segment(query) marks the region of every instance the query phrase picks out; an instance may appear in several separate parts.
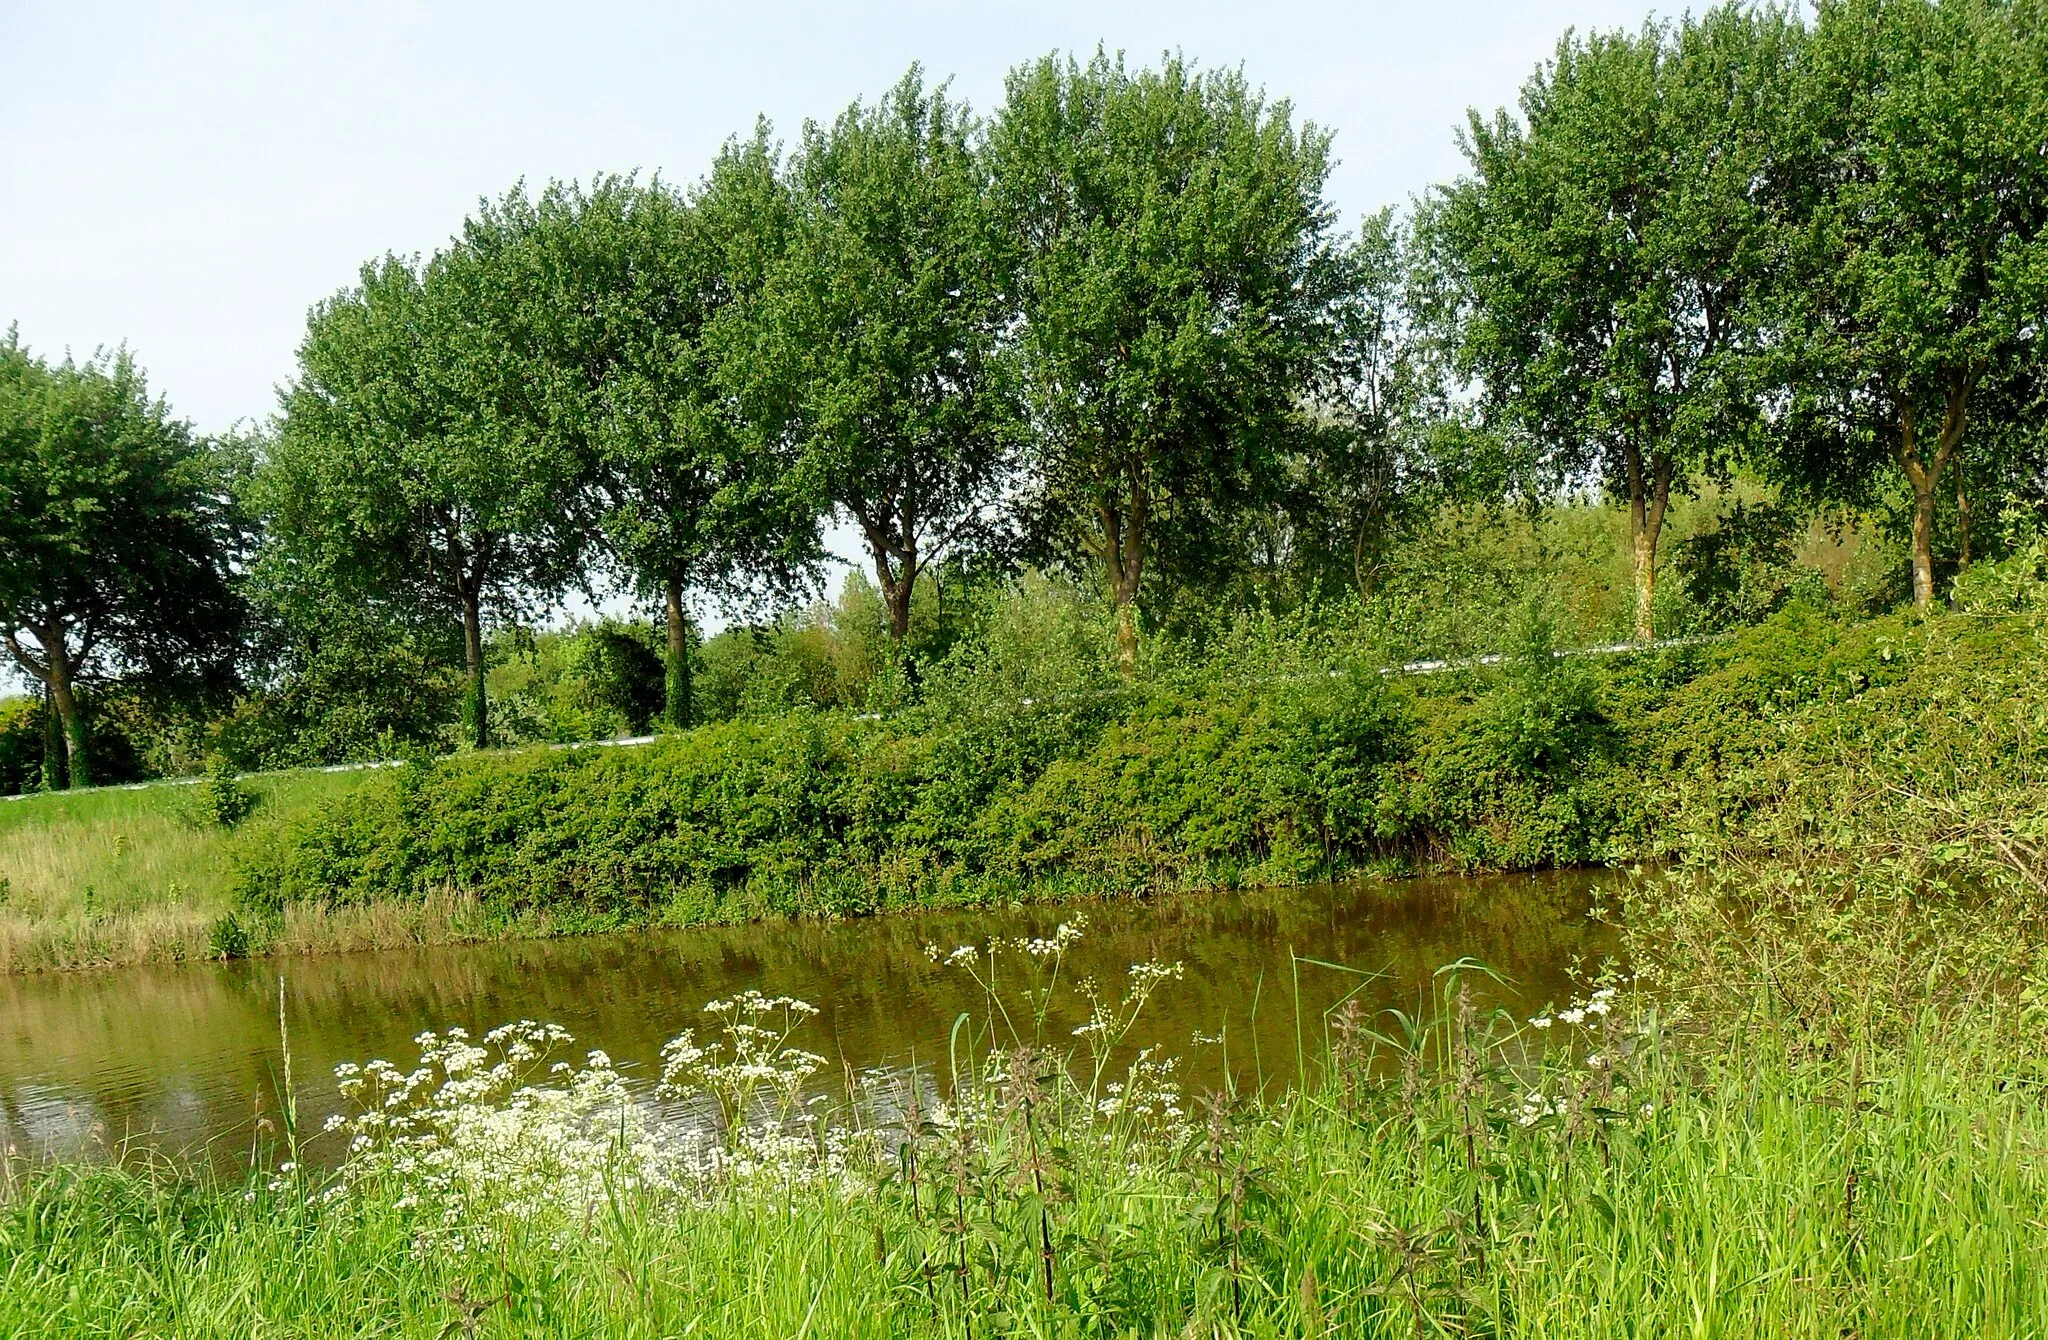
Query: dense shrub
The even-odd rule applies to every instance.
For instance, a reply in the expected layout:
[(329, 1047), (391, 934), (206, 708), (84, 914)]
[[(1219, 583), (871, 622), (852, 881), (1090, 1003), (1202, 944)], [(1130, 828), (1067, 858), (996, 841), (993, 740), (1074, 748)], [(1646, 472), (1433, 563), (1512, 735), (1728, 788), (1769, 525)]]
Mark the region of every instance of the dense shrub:
[(663, 707), (664, 670), (657, 644), (658, 632), (648, 624), (605, 620), (560, 631), (535, 635), (522, 629), (509, 630), (493, 642), (495, 660), (488, 686), (494, 705), (494, 733), (506, 743), (568, 742), (634, 735), (652, 731)]
[(1882, 789), (1955, 795), (1996, 777), (2048, 770), (2048, 696), (2038, 692), (2046, 644), (2033, 580), (1983, 576), (1956, 615), (1852, 620), (1802, 598), (1727, 640), (1626, 655), (1560, 655), (1550, 606), (1525, 600), (1505, 662), (1423, 675), (1387, 674), (1372, 638), (1318, 613), (1244, 620), (1199, 656), (1155, 663), (1129, 681), (1110, 671), (1108, 620), (1052, 583), (1029, 583), (983, 610), (975, 636), (929, 668), (916, 704), (887, 711), (795, 709), (712, 724), (638, 748), (523, 751), (412, 764), (296, 819), (252, 820), (236, 839), (243, 899), (263, 911), (297, 900), (343, 903), (473, 894), (492, 917), (563, 927), (649, 921), (692, 922), (1303, 879), (1386, 863), (1522, 869), (1718, 849), (1854, 842), (1857, 817), (1884, 811)]
[(40, 699), (31, 697), (0, 697), (0, 795), (17, 794), (35, 789), (40, 783), (44, 736), (43, 715)]

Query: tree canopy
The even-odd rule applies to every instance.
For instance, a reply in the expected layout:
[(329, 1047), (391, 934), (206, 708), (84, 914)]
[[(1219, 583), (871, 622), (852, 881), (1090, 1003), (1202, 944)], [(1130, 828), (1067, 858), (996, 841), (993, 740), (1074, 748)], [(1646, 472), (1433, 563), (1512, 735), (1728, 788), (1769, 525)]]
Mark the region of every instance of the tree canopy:
[(484, 683), (484, 623), (545, 601), (582, 579), (590, 536), (581, 505), (586, 458), (577, 429), (581, 391), (570, 370), (546, 358), (545, 305), (531, 300), (544, 276), (531, 249), (519, 245), (526, 207), (516, 197), (470, 221), (462, 244), (422, 264), (389, 256), (364, 268), (359, 285), (316, 307), (300, 352), (301, 373), (284, 392), (284, 415), (258, 487), (280, 583), (299, 582), (340, 599), (372, 601), (408, 619), (459, 619), (468, 685), (463, 716), (473, 746), (490, 741)]
[(1758, 408), (1746, 362), (1755, 345), (1748, 304), (1765, 260), (1760, 192), (1797, 37), (1797, 27), (1777, 11), (1724, 7), (1677, 25), (1567, 39), (1522, 90), (1521, 117), (1473, 115), (1463, 142), (1473, 173), (1439, 192), (1425, 214), (1425, 233), (1445, 280), (1438, 319), (1455, 325), (1462, 370), (1479, 381), (1488, 415), (1527, 454), (1550, 487), (1597, 481), (1627, 503), (1634, 546), (1637, 638), (1652, 637), (1658, 546), (1672, 489), (1739, 456)]
[(1311, 124), (1297, 125), (1287, 102), (1269, 103), (1236, 72), (1195, 70), (1177, 57), (1139, 72), (1100, 52), (1086, 64), (1050, 57), (1014, 71), (990, 134), (990, 167), (1001, 216), (1017, 250), (1015, 298), (1021, 322), (1017, 343), (1031, 428), (1030, 506), (1052, 536), (1073, 538), (1100, 566), (1119, 613), (1119, 647), (1126, 667), (1136, 660), (1139, 592), (1150, 560), (1186, 570), (1228, 544), (1222, 530), (1276, 485), (1280, 445), (1301, 428), (1299, 393), (1329, 338), (1324, 312), (1337, 273), (1330, 208), (1321, 195), (1330, 166), (1329, 135)]
[[(1816, 16), (1791, 111), (1782, 121), (1773, 174), (1781, 260), (1766, 299), (1784, 411), (1772, 444), (1780, 478), (1814, 496), (1867, 500), (1894, 467), (1910, 491), (1912, 595), (1923, 610), (1935, 601), (1933, 537), (1937, 492), (1978, 442), (2012, 461), (2025, 454), (2038, 462), (2044, 314), (2048, 307), (2048, 15), (2036, 4), (1978, 0), (1828, 0)], [(1968, 499), (1958, 494), (1962, 549), (1967, 552)], [(2013, 476), (1988, 459), (1978, 477)]]
[(764, 281), (767, 265), (784, 250), (791, 214), (765, 132), (728, 145), (694, 194), (619, 177), (600, 179), (587, 194), (572, 187), (551, 187), (527, 218), (531, 239), (564, 289), (554, 304), (572, 317), (547, 352), (580, 389), (574, 433), (591, 463), (588, 482), (599, 541), (634, 590), (659, 599), (667, 621), (665, 719), (674, 727), (690, 724), (691, 700), (686, 603), (694, 592), (731, 596), (789, 588), (815, 566), (818, 549), (816, 506), (777, 438), (754, 431), (725, 360), (745, 358), (745, 337), (726, 329)]
[(782, 381), (805, 471), (861, 531), (899, 648), (909, 632), (912, 594), (920, 573), (956, 546), (984, 535), (1010, 460), (1017, 421), (1002, 338), (1009, 316), (1000, 233), (994, 223), (971, 115), (913, 69), (873, 107), (854, 104), (829, 126), (808, 125), (791, 170), (796, 222), (787, 251), (776, 264), (765, 300), (761, 374)]
[[(88, 786), (94, 776), (87, 721), (79, 700), (80, 687), (120, 670), (165, 683), (216, 680), (231, 675), (243, 615), (229, 569), (240, 536), (224, 478), (208, 447), (149, 393), (145, 376), (126, 351), (52, 365), (30, 353), (12, 329), (0, 346), (0, 625), (0, 637), (15, 663), (42, 685), (63, 731), (68, 785)], [(54, 753), (44, 759), (45, 785), (57, 782)]]

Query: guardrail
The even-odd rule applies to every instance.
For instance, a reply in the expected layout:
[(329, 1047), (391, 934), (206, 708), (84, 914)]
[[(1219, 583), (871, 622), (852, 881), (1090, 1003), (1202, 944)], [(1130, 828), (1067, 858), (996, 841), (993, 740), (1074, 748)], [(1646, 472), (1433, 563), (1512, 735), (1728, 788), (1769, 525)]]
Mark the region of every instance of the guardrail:
[[(1732, 633), (1706, 635), (1641, 642), (1626, 642), (1553, 650), (1554, 658), (1638, 653), (1707, 644), (1729, 639)], [(1498, 652), (1462, 658), (1411, 661), (1376, 668), (1381, 676), (1427, 675), (1503, 664), (1512, 657)], [(404, 760), (377, 760), (361, 762), (236, 774), (237, 779), (309, 772), (328, 774), (402, 767)], [(554, 743), (539, 746), (547, 749), (572, 751), (593, 748), (627, 748), (648, 745), (661, 737), (652, 734), (609, 739)], [(162, 787), (195, 785), (207, 779), (196, 776), (83, 788), (60, 794), (87, 794), (98, 791), (136, 791)], [(20, 801), (41, 792), (0, 796), (0, 802)], [(855, 720), (872, 721), (884, 719), (882, 713), (856, 715)], [(1018, 700), (1018, 707), (1036, 706), (1039, 700), (1029, 698)], [(1344, 672), (1333, 669), (1332, 678)]]

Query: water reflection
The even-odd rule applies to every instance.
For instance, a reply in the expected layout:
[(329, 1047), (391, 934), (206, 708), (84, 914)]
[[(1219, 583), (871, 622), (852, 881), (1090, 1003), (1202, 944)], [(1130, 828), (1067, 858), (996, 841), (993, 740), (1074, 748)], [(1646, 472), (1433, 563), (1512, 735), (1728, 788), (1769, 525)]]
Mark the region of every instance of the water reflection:
[[(1528, 1010), (1568, 994), (1570, 969), (1605, 952), (1610, 936), (1585, 915), (1607, 876), (1572, 874), (1358, 883), (974, 913), (938, 913), (830, 923), (784, 923), (218, 965), (186, 965), (0, 979), (0, 1140), (26, 1152), (75, 1156), (129, 1140), (230, 1166), (246, 1158), (254, 1132), (277, 1117), (280, 1072), (279, 977), (304, 1130), (334, 1110), (333, 1065), (378, 1056), (408, 1063), (419, 1030), (460, 1025), (476, 1033), (516, 1017), (561, 1022), (583, 1047), (602, 1047), (639, 1084), (652, 1084), (662, 1043), (686, 1026), (703, 1026), (702, 1003), (747, 987), (817, 1002), (822, 1011), (795, 1040), (856, 1072), (943, 1058), (954, 1018), (984, 1012), (980, 992), (965, 975), (930, 964), (922, 950), (1044, 932), (1080, 912), (1090, 922), (1068, 971), (1119, 986), (1130, 963), (1152, 958), (1185, 962), (1185, 977), (1160, 988), (1132, 1040), (1182, 1055), (1191, 1085), (1214, 1084), (1224, 1065), (1222, 1049), (1192, 1045), (1195, 1033), (1228, 1036), (1229, 1066), (1241, 1083), (1283, 1082), (1293, 1074), (1297, 1028), (1314, 1043), (1321, 1011), (1362, 979), (1313, 964), (1294, 964), (1289, 954), (1380, 974), (1362, 992), (1367, 1005), (1412, 1005), (1436, 968), (1466, 955), (1486, 963), (1510, 983), (1492, 992), (1501, 1002)], [(1063, 1036), (1082, 1018), (1072, 1006), (1053, 1011), (1052, 1030)]]

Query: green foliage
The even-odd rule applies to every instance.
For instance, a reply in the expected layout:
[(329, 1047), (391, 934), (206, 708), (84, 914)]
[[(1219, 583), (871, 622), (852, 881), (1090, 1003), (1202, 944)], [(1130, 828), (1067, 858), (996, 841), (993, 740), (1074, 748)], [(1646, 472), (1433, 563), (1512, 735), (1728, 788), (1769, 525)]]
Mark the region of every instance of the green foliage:
[(1489, 417), (1530, 456), (1527, 475), (1549, 489), (1592, 476), (1628, 503), (1637, 551), (1635, 636), (1652, 636), (1657, 552), (1671, 491), (1727, 464), (1759, 410), (1743, 364), (1758, 340), (1748, 321), (1767, 252), (1754, 183), (1766, 170), (1799, 28), (1785, 12), (1728, 5), (1671, 26), (1568, 38), (1522, 90), (1522, 122), (1501, 111), (1489, 122), (1474, 112), (1464, 145), (1474, 172), (1442, 191), (1424, 217), (1437, 319), (1456, 331), (1461, 370), (1482, 380)]
[(233, 960), (249, 957), (254, 942), (251, 933), (234, 911), (230, 910), (214, 922), (210, 930), (208, 946), (210, 957), (221, 960)]
[(757, 430), (761, 406), (743, 396), (759, 358), (748, 322), (770, 267), (785, 250), (793, 221), (789, 196), (764, 127), (751, 140), (728, 143), (705, 181), (687, 197), (661, 183), (601, 178), (587, 194), (572, 186), (553, 185), (533, 207), (514, 200), (526, 237), (567, 279), (553, 301), (562, 324), (552, 332), (543, 356), (577, 372), (585, 389), (570, 413), (595, 454), (589, 479), (602, 540), (640, 595), (661, 599), (668, 627), (663, 718), (673, 728), (692, 723), (686, 599), (701, 591), (727, 596), (787, 591), (817, 563), (819, 504), (777, 434)]
[(552, 742), (563, 743), (637, 735), (652, 731), (665, 711), (665, 673), (658, 631), (647, 624), (605, 620), (564, 631), (499, 637), (490, 689), (499, 706), (500, 731), (508, 743)]
[[(242, 621), (242, 606), (229, 584), (230, 556), (239, 539), (221, 463), (211, 448), (150, 395), (145, 377), (126, 351), (53, 366), (30, 354), (11, 328), (0, 346), (0, 495), (9, 501), (0, 511), (0, 639), (19, 668), (45, 687), (62, 729), (66, 780), (70, 786), (90, 785), (94, 771), (87, 716), (79, 697), (87, 685), (121, 671), (166, 689), (205, 689), (227, 677)], [(44, 782), (56, 784), (55, 750), (45, 751)]]
[(1268, 549), (1252, 561), (1269, 579), (1289, 577), (1322, 594), (1350, 589), (1367, 596), (1400, 560), (1400, 546), (1429, 523), (1434, 512), (1462, 498), (1500, 498), (1507, 492), (1475, 445), (1490, 441), (1448, 403), (1440, 339), (1418, 320), (1410, 294), (1421, 257), (1412, 229), (1389, 208), (1365, 217), (1357, 238), (1339, 254), (1344, 273), (1330, 313), (1334, 345), (1311, 390), (1308, 431), (1299, 449), (1284, 454), (1285, 479), (1271, 513), (1249, 528), (1252, 547)]
[(2048, 165), (2039, 150), (2048, 132), (2048, 29), (2038, 5), (1985, 0), (1834, 0), (1820, 6), (1773, 157), (1774, 249), (1784, 258), (1762, 298), (1767, 321), (1782, 334), (1772, 349), (1776, 380), (1788, 402), (1783, 430), (1770, 438), (1778, 473), (1790, 484), (1813, 494), (1868, 501), (1892, 478), (1910, 487), (1914, 601), (1925, 609), (1934, 602), (1933, 527), (1937, 494), (1957, 467), (1975, 458), (1963, 482), (1998, 495), (2017, 485), (2038, 490), (2043, 456), (2037, 416), (2044, 345), (2038, 315), (2048, 303)]
[(1800, 519), (1792, 509), (1766, 501), (1750, 502), (1737, 499), (1717, 520), (1715, 525), (1685, 538), (1676, 547), (1675, 566), (1685, 599), (1698, 623), (1691, 631), (1718, 630), (1757, 623), (1781, 607), (1803, 581), (1810, 596), (1818, 574), (1798, 571), (1794, 562), (1794, 543), (1799, 537)]
[(316, 308), (300, 350), (300, 373), (286, 393), (284, 419), (251, 490), (269, 540), (262, 577), (282, 613), (302, 627), (320, 622), (338, 605), (367, 604), (388, 624), (462, 628), (466, 674), (465, 720), (471, 745), (488, 743), (483, 624), (559, 593), (579, 577), (590, 540), (579, 509), (586, 453), (572, 409), (581, 393), (574, 371), (541, 357), (549, 335), (545, 264), (531, 243), (522, 197), (515, 196), (469, 221), (459, 245), (423, 264), (387, 257), (363, 268), (359, 284)]
[(383, 617), (384, 611), (322, 599), (281, 619), (266, 630), (275, 677), (210, 724), (211, 747), (247, 771), (386, 759), (407, 748), (447, 749), (456, 744), (452, 728), (460, 693), (458, 678), (448, 665), (450, 637)]
[(258, 795), (239, 781), (235, 770), (226, 758), (216, 755), (209, 763), (205, 776), (198, 786), (200, 813), (206, 822), (221, 828), (233, 829), (255, 809), (258, 802)]
[(0, 697), (0, 795), (21, 794), (36, 789), (40, 781), (43, 757), (43, 707), (39, 699), (31, 697)]
[[(1930, 627), (1894, 620), (1855, 624), (1798, 600), (1735, 642), (1613, 659), (1558, 653), (1553, 614), (1529, 604), (1506, 664), (1390, 680), (1355, 632), (1313, 632), (1314, 620), (1249, 623), (1205, 656), (1136, 685), (1114, 674), (1110, 615), (1041, 578), (988, 605), (975, 639), (930, 669), (922, 702), (876, 715), (821, 701), (815, 684), (784, 686), (803, 710), (779, 702), (642, 749), (442, 761), (370, 784), (305, 823), (260, 831), (242, 849), (244, 895), (257, 902), (417, 900), (438, 889), (474, 894), (505, 923), (588, 924), (862, 912), (886, 907), (1307, 878), (1400, 857), (1500, 869), (1580, 864), (1634, 851), (1657, 854), (1782, 818), (1788, 797), (1826, 790), (1841, 742), (1910, 757), (1903, 734), (1934, 729), (1930, 703), (1979, 702), (1986, 721), (2013, 712), (2037, 638), (2024, 619)], [(1979, 723), (1975, 771), (2010, 768), (2024, 745)], [(804, 665), (787, 647), (753, 663), (756, 687)]]
[(1030, 480), (1034, 509), (1055, 555), (1098, 562), (1119, 612), (1121, 654), (1127, 668), (1137, 657), (1136, 602), (1148, 563), (1197, 574), (1233, 547), (1221, 534), (1277, 485), (1278, 449), (1297, 428), (1296, 399), (1331, 335), (1323, 312), (1342, 276), (1322, 190), (1330, 166), (1329, 135), (1311, 124), (1296, 125), (1289, 103), (1268, 102), (1235, 71), (1198, 72), (1177, 56), (1139, 72), (1100, 52), (1086, 63), (1052, 57), (1013, 70), (987, 146), (997, 206), (1017, 255), (1018, 352), (1035, 433)]
[(748, 363), (764, 397), (787, 408), (788, 422), (777, 427), (800, 441), (804, 474), (858, 526), (898, 644), (909, 638), (913, 595), (924, 567), (986, 539), (993, 506), (1006, 481), (1020, 428), (1002, 336), (1012, 317), (1003, 275), (1008, 240), (995, 225), (977, 152), (979, 128), (967, 111), (914, 67), (873, 106), (853, 105), (828, 126), (808, 124), (789, 173), (796, 223), (763, 295)]

